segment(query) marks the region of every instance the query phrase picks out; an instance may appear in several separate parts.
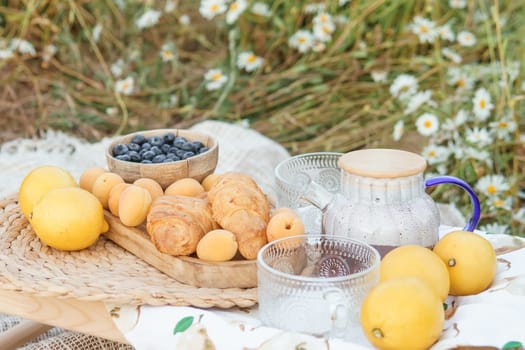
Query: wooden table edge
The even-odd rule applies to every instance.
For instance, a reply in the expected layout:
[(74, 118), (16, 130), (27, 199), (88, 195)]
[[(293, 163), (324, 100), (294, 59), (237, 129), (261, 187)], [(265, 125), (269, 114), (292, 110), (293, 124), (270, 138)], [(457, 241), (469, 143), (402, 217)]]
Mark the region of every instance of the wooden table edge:
[(105, 304), (100, 301), (84, 301), (76, 299), (61, 299), (50, 297), (35, 296), (28, 293), (21, 292), (0, 290), (0, 312), (18, 316), (44, 324), (62, 328), (69, 330), (100, 337), (117, 342), (128, 344), (128, 342), (116, 326), (106, 308)]

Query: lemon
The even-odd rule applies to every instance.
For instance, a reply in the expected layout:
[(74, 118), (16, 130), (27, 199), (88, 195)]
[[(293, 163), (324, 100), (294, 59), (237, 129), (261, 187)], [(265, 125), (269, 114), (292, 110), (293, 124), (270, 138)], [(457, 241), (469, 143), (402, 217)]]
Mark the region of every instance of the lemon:
[(476, 294), (482, 292), (490, 286), (495, 276), (497, 268), (497, 258), (493, 247), (488, 240), (475, 233), (466, 231), (455, 231), (447, 234), (440, 240), (436, 244), (433, 250), (442, 260), (447, 266), (450, 278), (450, 295), (460, 296)]
[(85, 249), (94, 243), (98, 238), (100, 234), (108, 230), (108, 225), (104, 218), (103, 207), (97, 198), (89, 192), (83, 189), (76, 187), (67, 187), (65, 188), (53, 189), (46, 194), (33, 209), (30, 215), (30, 222), (37, 236), (46, 244), (56, 249), (69, 251)]
[(19, 189), (19, 204), (25, 217), (29, 219), (29, 215), (33, 208), (44, 195), (50, 190), (56, 188), (78, 186), (72, 175), (67, 171), (59, 167), (53, 166), (41, 166), (30, 171), (25, 177)]
[(426, 349), (439, 339), (444, 325), (444, 312), (442, 301), (428, 285), (416, 277), (402, 277), (388, 281), (381, 282), (371, 290), (365, 299), (361, 307), (360, 320), (363, 331), (370, 342), (378, 349), (391, 350), (409, 350)]
[(385, 255), (381, 262), (380, 269), (380, 281), (386, 281), (394, 278), (401, 277), (411, 276), (419, 278), (429, 285), (438, 295), (443, 301), (448, 297), (450, 285), (448, 269), (439, 256), (429, 249), (418, 245), (404, 245), (396, 248)]

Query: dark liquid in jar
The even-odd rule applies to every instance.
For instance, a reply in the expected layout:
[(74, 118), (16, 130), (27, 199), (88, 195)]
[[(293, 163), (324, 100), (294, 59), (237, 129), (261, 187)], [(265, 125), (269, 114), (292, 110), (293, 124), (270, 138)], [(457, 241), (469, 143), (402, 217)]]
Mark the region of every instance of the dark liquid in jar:
[[(388, 252), (389, 252), (394, 249), (400, 246), (379, 245), (371, 245), (376, 249), (377, 249), (382, 259)], [(433, 249), (433, 246), (429, 246), (428, 249)]]

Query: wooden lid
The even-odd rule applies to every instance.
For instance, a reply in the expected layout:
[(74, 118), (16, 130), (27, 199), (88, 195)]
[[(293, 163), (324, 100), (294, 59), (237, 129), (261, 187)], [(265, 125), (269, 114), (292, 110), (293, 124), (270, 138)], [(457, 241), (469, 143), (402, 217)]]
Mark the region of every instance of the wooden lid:
[(340, 157), (338, 164), (341, 169), (349, 173), (360, 176), (378, 178), (392, 178), (409, 176), (421, 173), (427, 168), (426, 160), (421, 156), (417, 154), (405, 151), (393, 149), (364, 149), (347, 153)]

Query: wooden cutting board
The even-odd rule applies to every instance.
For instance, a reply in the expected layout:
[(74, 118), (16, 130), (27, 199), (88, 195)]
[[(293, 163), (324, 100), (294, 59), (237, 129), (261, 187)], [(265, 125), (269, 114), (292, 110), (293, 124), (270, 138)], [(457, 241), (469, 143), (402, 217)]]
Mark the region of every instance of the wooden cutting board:
[(255, 260), (234, 260), (226, 262), (208, 262), (189, 256), (182, 256), (176, 257), (158, 251), (148, 236), (144, 225), (136, 227), (128, 227), (122, 224), (120, 220), (109, 212), (105, 210), (105, 217), (109, 225), (109, 231), (104, 235), (110, 240), (164, 273), (180, 282), (198, 287), (215, 288), (250, 288), (257, 287), (257, 268)]

